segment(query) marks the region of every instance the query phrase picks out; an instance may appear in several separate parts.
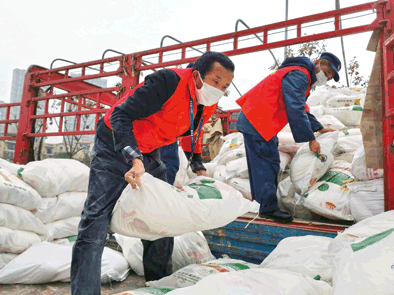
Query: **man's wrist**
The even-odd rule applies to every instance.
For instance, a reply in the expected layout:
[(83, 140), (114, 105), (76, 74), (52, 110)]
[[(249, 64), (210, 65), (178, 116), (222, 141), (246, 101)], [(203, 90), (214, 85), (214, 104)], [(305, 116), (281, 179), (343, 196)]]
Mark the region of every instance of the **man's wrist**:
[(129, 146), (122, 148), (122, 153), (127, 163), (133, 160), (134, 159), (138, 159), (142, 161), (143, 160), (143, 156), (141, 152), (136, 147), (135, 149)]

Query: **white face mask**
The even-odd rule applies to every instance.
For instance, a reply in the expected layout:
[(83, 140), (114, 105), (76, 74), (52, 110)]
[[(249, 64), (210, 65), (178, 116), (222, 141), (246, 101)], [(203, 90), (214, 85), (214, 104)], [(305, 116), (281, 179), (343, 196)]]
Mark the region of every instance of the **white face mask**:
[(202, 88), (200, 89), (196, 89), (196, 94), (197, 102), (205, 106), (210, 106), (215, 104), (218, 103), (224, 94), (224, 92), (204, 82), (199, 73), (199, 76), (203, 84)]
[(313, 85), (312, 83), (312, 87), (318, 86), (322, 86), (326, 84), (328, 80), (326, 76), (322, 70), (320, 70), (316, 75), (317, 80)]

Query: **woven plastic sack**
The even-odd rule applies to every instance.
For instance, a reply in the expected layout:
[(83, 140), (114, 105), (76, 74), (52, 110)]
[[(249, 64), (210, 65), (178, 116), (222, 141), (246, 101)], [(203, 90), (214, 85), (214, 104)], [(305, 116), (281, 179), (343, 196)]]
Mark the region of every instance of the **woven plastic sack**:
[(256, 295), (260, 294), (279, 295), (332, 295), (332, 288), (327, 282), (315, 280), (305, 275), (284, 270), (264, 269), (259, 268), (228, 273), (222, 273), (207, 277), (203, 279), (193, 286), (177, 289), (172, 291), (171, 295), (201, 295), (199, 294), (210, 295), (224, 294), (228, 295), (251, 294)]
[(394, 245), (394, 228), (386, 231), (360, 241), (360, 240), (345, 246), (337, 255), (334, 260), (333, 269), (333, 276), (334, 294), (361, 295), (368, 295), (373, 294), (386, 295), (393, 294), (394, 276), (393, 277)]
[(6, 170), (0, 168), (0, 203), (4, 203), (13, 205), (29, 210), (33, 210), (39, 208), (43, 210), (45, 206), (42, 203), (42, 199), (40, 195), (31, 187), (21, 180)]
[(31, 186), (44, 198), (54, 197), (65, 192), (73, 192), (77, 191), (82, 192), (87, 192), (90, 169), (84, 164), (76, 160), (70, 159), (44, 159), (46, 160), (29, 162), (24, 168), (19, 171), (19, 174), (22, 179)]
[(213, 260), (209, 262), (202, 264), (196, 264), (190, 265), (179, 270), (167, 277), (165, 277), (157, 281), (151, 281), (146, 283), (147, 286), (152, 287), (167, 287), (182, 288), (193, 285), (204, 278), (220, 273), (226, 273), (239, 271), (247, 269), (257, 268), (258, 265), (238, 260), (227, 258), (220, 258), (222, 259)]
[(309, 144), (307, 143), (302, 146), (292, 160), (290, 167), (290, 174), (291, 180), (295, 187), (296, 192), (302, 196), (308, 189), (311, 186), (321, 177), (325, 174), (333, 162), (333, 155), (332, 153), (338, 139), (338, 132), (328, 132), (317, 137), (316, 140), (320, 143), (321, 149), (321, 154), (319, 155), (311, 152), (309, 148)]
[(41, 239), (36, 233), (18, 230), (14, 230), (4, 227), (0, 226), (0, 252), (4, 252), (18, 254), (23, 252), (33, 245), (41, 242)]
[(364, 147), (362, 144), (356, 151), (353, 158), (351, 171), (354, 176), (358, 179), (364, 181), (382, 178), (384, 174), (384, 169), (368, 168), (366, 167), (365, 152)]
[(343, 161), (335, 161), (331, 167), (317, 182), (312, 185), (304, 195), (302, 195), (303, 205), (310, 210), (318, 214), (334, 220), (347, 220), (352, 221), (354, 219), (350, 211), (350, 200), (351, 192), (345, 187), (349, 182), (354, 181), (354, 178), (350, 171), (351, 165), (350, 163)]
[(210, 178), (201, 176), (191, 180), (187, 185), (183, 186), (182, 190), (174, 187), (165, 182), (155, 178), (146, 172), (141, 178), (142, 187), (138, 190), (133, 190), (129, 184), (123, 192), (113, 211), (111, 222), (111, 228), (113, 232), (132, 237), (136, 237), (148, 240), (155, 240), (159, 238), (181, 235), (190, 232), (212, 229), (226, 225), (250, 210), (251, 203), (242, 196), (240, 192), (228, 185)]

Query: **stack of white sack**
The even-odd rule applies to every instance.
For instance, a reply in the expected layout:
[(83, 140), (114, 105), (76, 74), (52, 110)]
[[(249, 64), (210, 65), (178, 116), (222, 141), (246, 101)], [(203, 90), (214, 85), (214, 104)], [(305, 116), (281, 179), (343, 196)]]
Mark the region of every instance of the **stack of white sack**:
[(366, 167), (365, 152), (364, 147), (362, 144), (356, 151), (353, 158), (352, 162), (352, 166), (351, 170), (353, 174), (358, 180), (365, 181), (376, 179), (383, 178), (384, 173), (384, 169), (368, 168)]
[[(43, 242), (38, 244), (34, 245), (4, 266), (0, 271), (0, 284), (39, 284), (58, 281), (69, 282), (72, 256), (72, 245), (62, 245), (53, 243)], [(104, 248), (101, 265), (101, 282), (106, 283), (113, 281), (121, 281), (125, 279), (129, 272), (129, 268), (128, 263), (122, 253), (111, 249), (105, 246)]]
[[(366, 94), (364, 90), (352, 88), (330, 89), (320, 88), (313, 92), (312, 92), (307, 101), (307, 103), (310, 107), (315, 106), (324, 106), (324, 115), (331, 115), (335, 117), (343, 124), (347, 127), (356, 127), (360, 125), (361, 118)], [(316, 116), (321, 123), (326, 127), (322, 119), (320, 120), (321, 116)]]
[(77, 234), (80, 217), (87, 194), (89, 175), (90, 170), (88, 166), (76, 160), (70, 159), (48, 159), (41, 161), (36, 161), (28, 163), (24, 168), (19, 171), (20, 177), (31, 186), (41, 195), (44, 209), (38, 209), (35, 216), (40, 219), (45, 225), (47, 232), (47, 241), (73, 236)]
[(326, 260), (333, 265), (333, 279), (335, 294), (347, 294), (351, 295), (356, 294), (393, 294), (392, 287), (394, 283), (392, 274), (393, 268), (394, 238), (393, 234), (394, 226), (394, 211), (389, 211), (366, 219), (350, 227), (336, 237), (329, 246)]
[(351, 213), (355, 220), (358, 222), (365, 219), (384, 212), (384, 185), (383, 178), (373, 180), (365, 181), (361, 181), (348, 184), (347, 187), (351, 193), (350, 202), (350, 207)]
[(191, 232), (216, 228), (226, 225), (252, 209), (252, 202), (246, 199), (236, 190), (227, 184), (202, 176), (194, 178), (186, 185), (179, 189), (146, 173), (141, 178), (142, 187), (138, 190), (127, 185), (114, 208), (110, 225), (113, 232), (127, 236), (150, 240), (154, 240), (164, 237), (171, 237)]
[[(12, 259), (33, 245), (39, 243), (47, 238), (47, 231), (44, 225), (38, 218), (34, 216), (33, 211), (38, 209), (42, 209), (42, 198), (34, 189), (15, 176), (17, 171), (16, 170), (11, 173), (7, 170), (0, 168), (0, 269)], [(7, 168), (11, 167), (3, 159), (0, 163), (1, 167), (7, 166)]]
[[(174, 238), (174, 247), (172, 257), (172, 271), (174, 272), (191, 264), (201, 264), (215, 259), (210, 250), (207, 242), (202, 232), (191, 232)], [(115, 239), (122, 249), (123, 254), (128, 262), (131, 269), (139, 276), (144, 276), (143, 259), (143, 246), (141, 240), (137, 238), (129, 237), (118, 234), (114, 234)]]
[(363, 145), (363, 141), (360, 128), (355, 128), (351, 129), (344, 129), (339, 132), (338, 143), (334, 150), (334, 160), (343, 160), (351, 163), (353, 159), (355, 153), (358, 148)]

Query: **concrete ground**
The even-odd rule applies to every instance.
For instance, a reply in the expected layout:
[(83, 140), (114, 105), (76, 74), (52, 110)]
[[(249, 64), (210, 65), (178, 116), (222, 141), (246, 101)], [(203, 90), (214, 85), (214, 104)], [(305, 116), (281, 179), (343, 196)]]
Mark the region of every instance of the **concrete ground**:
[[(38, 294), (43, 295), (58, 295), (71, 294), (71, 283), (55, 282), (53, 283), (33, 285), (4, 285), (0, 284), (0, 295), (34, 295)], [(103, 284), (101, 290), (101, 294), (104, 295), (115, 294), (144, 287), (145, 281), (143, 277), (137, 276), (132, 270), (131, 272), (124, 282), (112, 282), (109, 284)]]

